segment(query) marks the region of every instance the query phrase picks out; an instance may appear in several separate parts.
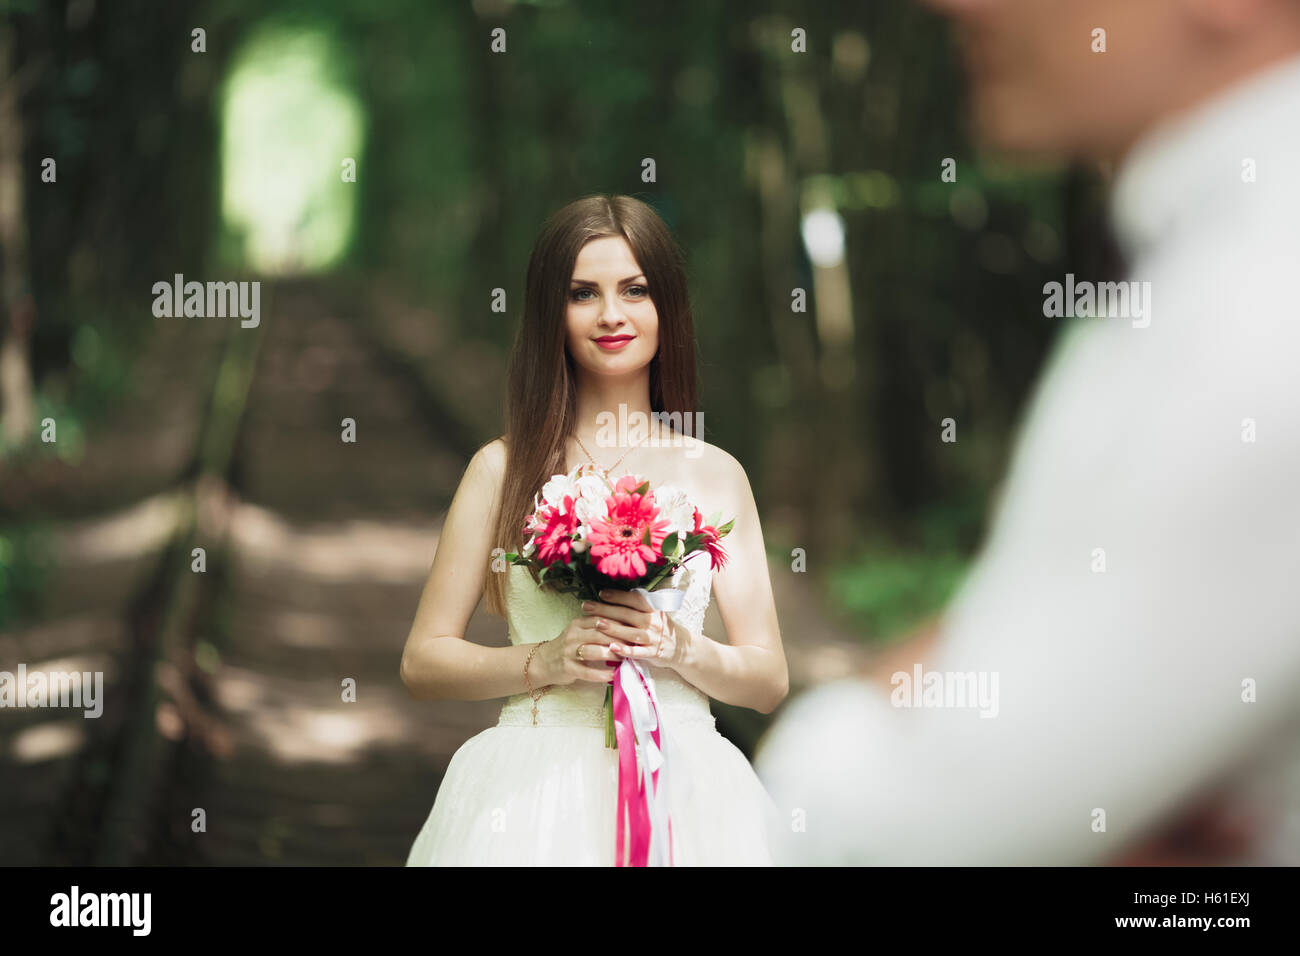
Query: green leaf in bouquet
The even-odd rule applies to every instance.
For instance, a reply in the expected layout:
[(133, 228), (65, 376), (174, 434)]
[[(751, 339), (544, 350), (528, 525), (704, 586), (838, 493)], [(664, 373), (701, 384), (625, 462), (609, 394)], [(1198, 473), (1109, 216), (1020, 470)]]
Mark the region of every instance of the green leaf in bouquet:
[(684, 543), (679, 535), (673, 543), (671, 548), (665, 553), (669, 558), (675, 562), (679, 562), (684, 555), (685, 551)]
[(735, 520), (734, 518), (717, 529), (719, 537), (724, 536), (731, 532), (735, 524)]
[(575, 584), (580, 597), (586, 600), (598, 600), (599, 591), (606, 585), (599, 572), (590, 563), (579, 562), (575, 564), (574, 573)]
[(665, 565), (652, 574), (647, 582), (643, 585), (646, 590), (655, 590), (658, 585), (663, 581), (674, 568), (675, 564), (670, 563)]
[(649, 483), (647, 480), (637, 487), (633, 492), (634, 494), (645, 495), (649, 488)]

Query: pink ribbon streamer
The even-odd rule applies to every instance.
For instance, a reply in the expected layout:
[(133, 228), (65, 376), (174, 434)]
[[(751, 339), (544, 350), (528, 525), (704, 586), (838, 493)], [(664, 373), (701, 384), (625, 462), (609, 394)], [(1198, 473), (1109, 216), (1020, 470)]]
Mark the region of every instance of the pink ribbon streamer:
[[(673, 866), (673, 844), (668, 792), (670, 780), (678, 790), (689, 786), (689, 780), (678, 782), (678, 772), (668, 770), (677, 760), (671, 757), (673, 742), (664, 725), (652, 677), (644, 664), (626, 658), (618, 664), (613, 682), (612, 697), (619, 766), (616, 832), (616, 866)], [(643, 597), (653, 610), (672, 613), (681, 609), (685, 592), (676, 588), (664, 588), (652, 592), (642, 587), (632, 591)], [(629, 861), (624, 862), (625, 828), (631, 836)]]
[[(612, 689), (615, 729), (619, 762), (616, 844), (616, 866), (652, 866), (652, 850), (656, 862), (661, 866), (664, 856), (662, 844), (666, 827), (667, 865), (673, 865), (672, 827), (666, 804), (666, 794), (663, 786), (664, 764), (651, 771), (649, 752), (652, 746), (662, 757), (665, 748), (660, 711), (652, 682), (637, 661), (623, 660), (616, 671)], [(625, 829), (629, 831), (630, 857), (624, 864)], [(625, 679), (638, 699), (634, 704), (624, 684)], [(637, 752), (638, 742), (642, 752), (641, 765), (638, 769)]]

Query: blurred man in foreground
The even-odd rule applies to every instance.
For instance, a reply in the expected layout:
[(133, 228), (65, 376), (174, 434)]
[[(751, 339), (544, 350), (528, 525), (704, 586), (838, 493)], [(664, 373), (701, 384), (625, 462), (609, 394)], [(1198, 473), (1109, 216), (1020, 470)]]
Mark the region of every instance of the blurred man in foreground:
[(843, 680), (792, 700), (760, 746), (755, 765), (792, 826), (777, 837), (786, 863), (1055, 864), (1143, 862), (1133, 851), (1208, 804), (1246, 820), (1251, 837), (1199, 862), (1300, 864), (1300, 282), (1300, 0), (930, 0), (954, 21), (969, 72), (978, 134), (995, 148), (1117, 163), (1110, 211), (1130, 281), (1102, 289), (1100, 276), (1070, 275), (1044, 294), (1044, 316), (1081, 315), (1062, 336), (1029, 409), (984, 549), (921, 665), (889, 686)]

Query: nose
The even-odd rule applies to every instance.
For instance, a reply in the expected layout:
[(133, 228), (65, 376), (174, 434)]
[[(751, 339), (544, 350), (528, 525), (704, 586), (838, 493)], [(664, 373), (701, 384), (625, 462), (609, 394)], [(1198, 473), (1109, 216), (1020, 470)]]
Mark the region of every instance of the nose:
[(612, 299), (606, 299), (606, 306), (602, 309), (599, 321), (600, 326), (607, 326), (615, 328), (622, 325), (626, 320), (622, 313), (617, 301), (617, 296)]

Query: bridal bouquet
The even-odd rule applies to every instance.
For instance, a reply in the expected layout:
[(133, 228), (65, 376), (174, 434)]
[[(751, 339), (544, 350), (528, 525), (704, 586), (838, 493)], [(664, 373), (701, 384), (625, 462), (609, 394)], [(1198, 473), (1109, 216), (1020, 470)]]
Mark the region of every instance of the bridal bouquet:
[[(539, 586), (576, 595), (579, 600), (598, 601), (602, 589), (636, 590), (657, 611), (677, 611), (685, 594), (671, 585), (686, 560), (706, 552), (715, 571), (723, 567), (728, 557), (720, 542), (733, 528), (734, 519), (719, 526), (720, 515), (705, 519), (683, 491), (665, 484), (654, 490), (646, 480), (629, 474), (615, 481), (590, 465), (581, 465), (568, 474), (556, 474), (544, 486), (523, 529), (528, 538), (520, 553), (506, 553), (506, 561), (528, 567)], [(671, 860), (670, 822), (660, 784), (667, 746), (651, 674), (638, 660), (623, 659), (605, 695), (605, 746), (619, 749), (619, 797), (616, 865), (623, 865), (623, 814), (630, 814), (633, 865)], [(637, 771), (636, 753), (642, 754), (643, 771)], [(642, 783), (643, 772), (655, 785)]]
[(700, 552), (708, 552), (714, 571), (722, 568), (728, 556), (719, 541), (731, 531), (735, 521), (719, 526), (717, 515), (706, 521), (682, 490), (665, 485), (654, 491), (646, 480), (627, 474), (612, 485), (608, 478), (585, 464), (567, 475), (558, 474), (545, 484), (523, 529), (530, 536), (520, 553), (505, 554), (507, 561), (529, 567), (540, 585), (576, 595), (580, 600), (597, 600), (601, 589), (653, 590), (669, 586), (671, 578), (689, 558)]
[[(667, 484), (652, 490), (648, 481), (628, 474), (614, 482), (589, 465), (580, 465), (568, 474), (555, 474), (534, 500), (534, 511), (525, 522), (524, 533), (530, 536), (520, 552), (506, 553), (506, 561), (528, 567), (539, 585), (563, 593), (574, 593), (579, 600), (598, 601), (601, 590), (609, 589), (640, 591), (657, 610), (677, 610), (672, 601), (680, 602), (681, 591), (663, 595), (666, 600), (657, 600), (648, 593), (668, 589), (683, 564), (698, 553), (708, 553), (713, 571), (722, 569), (728, 557), (720, 542), (732, 529), (735, 519), (719, 526), (717, 514), (706, 520), (684, 492)], [(606, 688), (606, 745), (615, 746), (612, 707), (612, 688)]]

